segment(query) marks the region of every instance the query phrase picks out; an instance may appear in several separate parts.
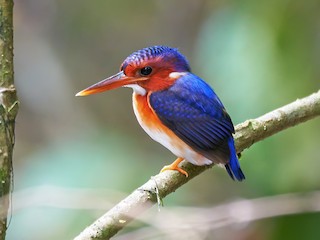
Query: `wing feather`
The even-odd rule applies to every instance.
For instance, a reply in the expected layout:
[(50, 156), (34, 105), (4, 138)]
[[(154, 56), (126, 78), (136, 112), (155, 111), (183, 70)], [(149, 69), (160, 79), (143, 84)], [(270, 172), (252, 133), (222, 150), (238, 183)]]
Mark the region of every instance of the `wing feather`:
[(162, 91), (151, 93), (149, 101), (151, 106), (158, 116), (160, 120), (180, 138), (195, 150), (212, 160), (219, 160), (219, 162), (228, 163), (230, 149), (229, 151), (228, 141), (234, 131), (233, 124), (222, 103), (212, 89), (206, 83), (196, 76), (190, 73), (178, 79), (173, 86), (168, 89)]

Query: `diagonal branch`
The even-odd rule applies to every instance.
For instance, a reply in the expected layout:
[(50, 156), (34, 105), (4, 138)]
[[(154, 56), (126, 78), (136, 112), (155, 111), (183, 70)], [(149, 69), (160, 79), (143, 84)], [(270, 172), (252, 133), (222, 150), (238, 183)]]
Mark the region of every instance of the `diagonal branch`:
[[(157, 175), (153, 177), (146, 183), (136, 190), (97, 220), (76, 237), (75, 240), (106, 239), (110, 238), (123, 228), (137, 216), (152, 206), (157, 203), (157, 196), (163, 198), (174, 191), (193, 178), (212, 166), (205, 166), (199, 167), (183, 161), (182, 166), (189, 174), (188, 178), (176, 172), (168, 171)], [(255, 119), (248, 120), (236, 126), (235, 141), (238, 154), (255, 143), (287, 128), (297, 125), (320, 115), (320, 90), (318, 92), (284, 106)]]

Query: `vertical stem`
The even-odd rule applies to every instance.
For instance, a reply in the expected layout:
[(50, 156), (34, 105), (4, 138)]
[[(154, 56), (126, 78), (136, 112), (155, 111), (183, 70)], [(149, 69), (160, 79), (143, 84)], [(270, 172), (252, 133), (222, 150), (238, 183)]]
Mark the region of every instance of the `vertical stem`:
[(18, 104), (16, 92), (14, 87), (13, 68), (13, 0), (0, 0), (0, 240), (4, 240), (5, 238), (7, 226), (7, 218), (10, 201), (10, 193), (12, 186), (12, 157), (14, 142), (14, 127), (15, 119), (18, 109)]

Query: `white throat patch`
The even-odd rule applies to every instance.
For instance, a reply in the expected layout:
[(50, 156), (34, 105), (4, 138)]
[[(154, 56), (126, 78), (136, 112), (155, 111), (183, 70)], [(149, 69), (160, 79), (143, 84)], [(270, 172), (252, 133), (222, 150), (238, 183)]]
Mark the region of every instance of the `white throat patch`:
[(124, 87), (127, 87), (132, 88), (135, 93), (139, 95), (144, 96), (146, 95), (146, 90), (142, 87), (137, 84), (127, 84), (129, 85), (124, 85)]

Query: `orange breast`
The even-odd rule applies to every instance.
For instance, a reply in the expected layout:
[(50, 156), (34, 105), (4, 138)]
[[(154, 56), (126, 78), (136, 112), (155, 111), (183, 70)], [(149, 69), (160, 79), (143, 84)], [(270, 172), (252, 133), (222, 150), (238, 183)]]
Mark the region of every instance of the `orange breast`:
[(178, 157), (181, 157), (192, 163), (196, 165), (207, 165), (212, 163), (212, 161), (206, 158), (192, 149), (173, 132), (160, 121), (156, 114), (153, 110), (148, 100), (151, 92), (149, 92), (144, 96), (134, 93), (133, 94), (133, 105), (134, 111), (138, 121), (141, 126), (152, 139), (158, 142), (164, 146), (168, 149), (174, 154)]
[(134, 93), (133, 96), (133, 103), (134, 111), (139, 123), (144, 130), (155, 140), (158, 141), (152, 137), (153, 134), (148, 133), (150, 132), (160, 132), (166, 135), (168, 137), (166, 138), (174, 139), (177, 141), (181, 141), (173, 132), (162, 123), (153, 110), (149, 103), (148, 98), (148, 97), (151, 92), (150, 92), (144, 96), (139, 95)]

